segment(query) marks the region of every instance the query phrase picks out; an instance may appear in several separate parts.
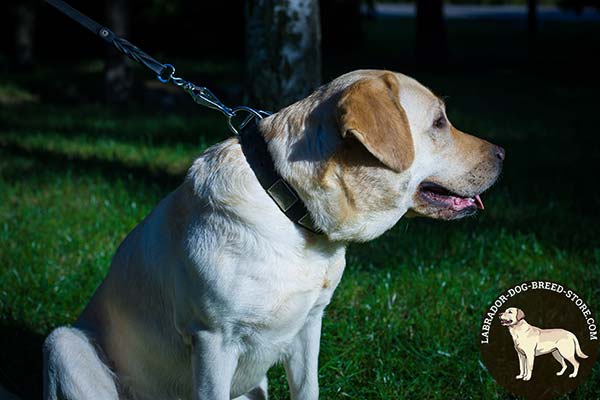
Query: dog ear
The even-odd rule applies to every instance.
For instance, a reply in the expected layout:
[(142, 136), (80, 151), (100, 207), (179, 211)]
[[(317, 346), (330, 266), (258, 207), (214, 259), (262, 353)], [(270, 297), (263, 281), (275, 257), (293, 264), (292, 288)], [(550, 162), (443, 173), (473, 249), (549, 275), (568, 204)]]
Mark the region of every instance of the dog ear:
[(525, 314), (524, 313), (521, 309), (517, 309), (517, 316), (516, 314), (517, 321), (519, 321), (525, 318)]
[(337, 107), (338, 124), (343, 139), (352, 134), (375, 157), (389, 168), (397, 172), (401, 172), (410, 166), (414, 158), (414, 150), (412, 137), (406, 114), (399, 101), (399, 83), (397, 78), (392, 72), (386, 72), (377, 77), (362, 79), (350, 85), (343, 93)]

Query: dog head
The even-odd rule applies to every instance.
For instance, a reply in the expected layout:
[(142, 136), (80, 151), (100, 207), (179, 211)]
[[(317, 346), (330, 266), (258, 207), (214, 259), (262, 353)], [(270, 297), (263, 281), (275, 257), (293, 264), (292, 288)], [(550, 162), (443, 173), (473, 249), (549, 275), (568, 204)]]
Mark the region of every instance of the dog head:
[(412, 78), (387, 71), (356, 71), (342, 76), (321, 88), (311, 96), (277, 113), (269, 124), (271, 132), (286, 131), (290, 134), (283, 136), (273, 133), (269, 146), (282, 157), (276, 161), (283, 176), (293, 184), (305, 201), (317, 225), (333, 239), (359, 241), (370, 240), (390, 228), (405, 214), (442, 219), (455, 219), (470, 215), (483, 208), (480, 194), (494, 184), (500, 173), (505, 153), (500, 147), (460, 131), (451, 124), (446, 114), (444, 102)]
[(515, 307), (511, 307), (506, 309), (503, 313), (500, 314), (499, 319), (502, 326), (512, 326), (516, 324), (521, 320), (525, 318), (525, 313), (520, 309)]

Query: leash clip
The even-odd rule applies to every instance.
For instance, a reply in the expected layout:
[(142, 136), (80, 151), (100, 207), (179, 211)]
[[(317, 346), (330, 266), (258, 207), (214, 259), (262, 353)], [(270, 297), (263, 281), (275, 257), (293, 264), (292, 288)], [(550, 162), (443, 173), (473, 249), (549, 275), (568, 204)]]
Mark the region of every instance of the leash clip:
[[(211, 109), (221, 112), (227, 119), (227, 124), (229, 128), (235, 135), (239, 135), (239, 130), (243, 129), (252, 119), (256, 118), (261, 119), (272, 114), (266, 111), (259, 110), (246, 106), (239, 106), (232, 108), (225, 106), (208, 88), (196, 85), (182, 78), (173, 75), (174, 67), (169, 64), (165, 64), (165, 68), (169, 65), (173, 70), (166, 81), (159, 75), (159, 80), (164, 83), (171, 82), (182, 89), (191, 96), (196, 103)], [(246, 116), (238, 124), (235, 118), (239, 118), (246, 114)]]

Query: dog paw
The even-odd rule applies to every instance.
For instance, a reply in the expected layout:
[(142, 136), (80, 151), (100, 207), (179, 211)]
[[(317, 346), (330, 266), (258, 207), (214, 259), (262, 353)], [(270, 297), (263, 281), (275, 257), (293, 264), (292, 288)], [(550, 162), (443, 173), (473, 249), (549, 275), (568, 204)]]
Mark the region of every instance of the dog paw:
[(569, 375), (569, 378), (574, 378), (578, 375), (575, 373), (573, 373)]
[(564, 371), (560, 371), (555, 374), (558, 376), (560, 376), (564, 374)]
[(523, 381), (529, 381), (531, 378), (531, 376), (525, 376), (524, 378), (523, 376)]
[(523, 378), (523, 375), (517, 375), (515, 378), (518, 380)]

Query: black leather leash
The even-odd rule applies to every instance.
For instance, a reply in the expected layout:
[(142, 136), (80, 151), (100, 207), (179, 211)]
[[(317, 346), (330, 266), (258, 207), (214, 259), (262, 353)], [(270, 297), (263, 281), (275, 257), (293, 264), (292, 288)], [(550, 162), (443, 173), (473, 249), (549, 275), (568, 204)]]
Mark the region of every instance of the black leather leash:
[(108, 28), (99, 24), (61, 0), (45, 0), (51, 5), (78, 23), (97, 35), (102, 39), (133, 60), (145, 66), (154, 72), (161, 81), (166, 83), (174, 72), (174, 67), (168, 64), (161, 63), (128, 41), (118, 36)]
[[(240, 106), (232, 108), (227, 107), (207, 88), (196, 85), (181, 78), (174, 76), (175, 68), (170, 64), (161, 63), (128, 41), (118, 36), (108, 28), (99, 24), (61, 0), (45, 0), (50, 4), (63, 13), (97, 35), (133, 60), (145, 66), (155, 73), (162, 84), (171, 82), (191, 95), (195, 102), (221, 112), (226, 116), (229, 128), (239, 137), (242, 149), (246, 159), (260, 184), (281, 210), (291, 221), (314, 233), (322, 233), (315, 225), (304, 203), (293, 188), (277, 173), (266, 143), (258, 128), (257, 121), (271, 113), (244, 106)], [(243, 117), (240, 123), (235, 123), (234, 118)]]
[[(231, 131), (238, 135), (238, 130), (246, 125), (251, 118), (257, 117), (261, 118), (271, 113), (244, 106), (230, 108), (226, 106), (209, 90), (205, 87), (196, 85), (182, 78), (175, 76), (175, 69), (173, 65), (161, 63), (125, 39), (118, 36), (108, 28), (99, 24), (61, 0), (45, 0), (51, 5), (64, 14), (97, 35), (133, 60), (145, 66), (157, 75), (158, 80), (163, 83), (172, 83), (181, 88), (192, 97), (195, 102), (206, 107), (217, 110), (224, 114), (227, 118), (228, 125)], [(233, 120), (244, 117), (240, 124)]]

